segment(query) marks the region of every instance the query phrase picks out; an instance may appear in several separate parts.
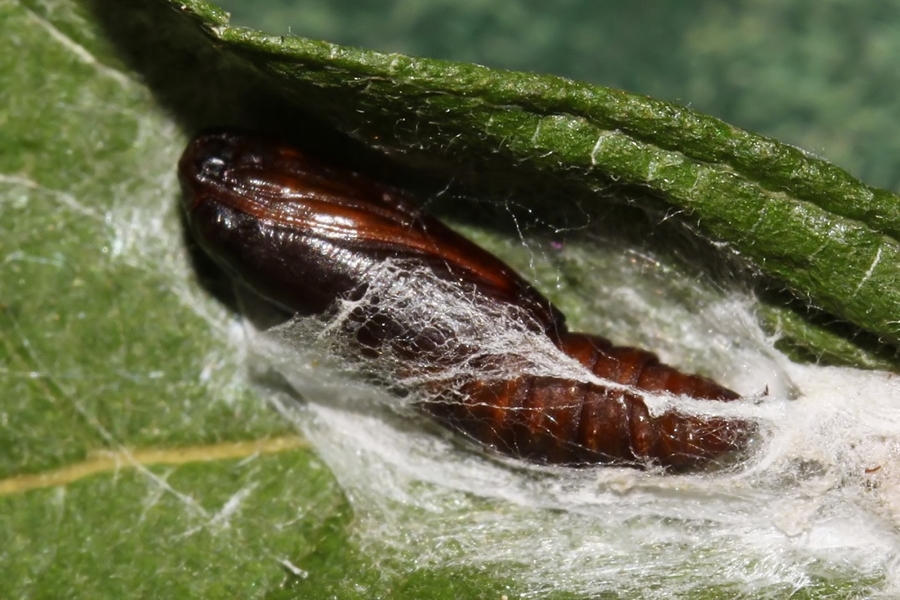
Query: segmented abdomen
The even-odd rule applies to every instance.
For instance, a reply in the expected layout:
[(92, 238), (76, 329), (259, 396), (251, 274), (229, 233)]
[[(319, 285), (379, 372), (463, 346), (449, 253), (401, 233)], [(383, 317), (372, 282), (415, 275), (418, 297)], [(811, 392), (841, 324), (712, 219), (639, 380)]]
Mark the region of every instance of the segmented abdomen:
[(684, 395), (697, 399), (736, 400), (737, 394), (703, 377), (685, 374), (661, 363), (654, 354), (634, 348), (614, 346), (602, 337), (564, 333), (560, 340), (561, 349), (587, 367), (595, 376), (612, 382), (613, 386), (544, 376), (531, 376), (470, 382), (425, 408), (444, 423), (503, 453), (539, 462), (574, 465), (599, 463), (641, 465), (655, 464), (677, 470), (700, 466), (744, 448), (754, 428), (750, 423), (735, 419), (699, 417), (677, 412), (669, 412), (653, 417), (638, 392)]
[(661, 363), (656, 355), (650, 352), (633, 347), (615, 346), (607, 339), (599, 336), (575, 333), (562, 333), (556, 343), (565, 354), (575, 359), (597, 376), (623, 385), (632, 386), (648, 392), (664, 392), (673, 395), (684, 395), (699, 399), (726, 401), (739, 399), (739, 395), (707, 378), (682, 372), (672, 367)]

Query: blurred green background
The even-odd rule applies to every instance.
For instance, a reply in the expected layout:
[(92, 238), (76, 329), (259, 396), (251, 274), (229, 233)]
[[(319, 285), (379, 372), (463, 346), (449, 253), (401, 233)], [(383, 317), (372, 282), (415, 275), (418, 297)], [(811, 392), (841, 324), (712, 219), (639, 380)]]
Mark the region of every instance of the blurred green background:
[(222, 0), (216, 2), (232, 13), (232, 24), (257, 28), (275, 34), (290, 34), (393, 52), (478, 63), (493, 67), (551, 73), (675, 101), (747, 129), (775, 137), (833, 161), (870, 184), (900, 191), (900, 104), (896, 92), (900, 87), (900, 2), (845, 0), (745, 0), (722, 2), (717, 0), (634, 2), (599, 0)]

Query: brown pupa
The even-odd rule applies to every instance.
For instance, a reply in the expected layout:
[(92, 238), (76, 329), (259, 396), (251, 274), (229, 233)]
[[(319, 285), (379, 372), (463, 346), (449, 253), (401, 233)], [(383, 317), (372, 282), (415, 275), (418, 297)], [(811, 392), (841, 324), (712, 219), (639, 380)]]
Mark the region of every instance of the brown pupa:
[[(536, 462), (569, 465), (599, 464), (658, 465), (678, 470), (703, 466), (744, 449), (755, 429), (752, 423), (737, 419), (694, 416), (671, 411), (653, 417), (638, 391), (684, 395), (703, 400), (731, 401), (739, 395), (706, 378), (683, 373), (660, 362), (654, 354), (634, 348), (618, 347), (601, 337), (568, 332), (561, 312), (502, 261), (407, 202), (397, 191), (356, 174), (322, 165), (290, 147), (256, 135), (224, 131), (201, 135), (190, 143), (179, 162), (179, 171), (190, 229), (201, 246), (222, 268), (271, 302), (297, 315), (325, 314), (339, 299), (358, 298), (375, 266), (389, 259), (410, 268), (427, 268), (440, 280), (472, 288), (489, 301), (513, 306), (529, 316), (529, 325), (600, 378), (620, 385), (602, 385), (553, 377), (528, 375), (462, 383), (451, 391), (429, 390), (430, 400), (422, 407), (441, 422), (502, 453)], [(357, 341), (362, 355), (388, 348), (399, 356), (429, 356), (452, 332), (409, 332), (373, 307), (359, 318)], [(432, 368), (441, 368), (439, 357)]]

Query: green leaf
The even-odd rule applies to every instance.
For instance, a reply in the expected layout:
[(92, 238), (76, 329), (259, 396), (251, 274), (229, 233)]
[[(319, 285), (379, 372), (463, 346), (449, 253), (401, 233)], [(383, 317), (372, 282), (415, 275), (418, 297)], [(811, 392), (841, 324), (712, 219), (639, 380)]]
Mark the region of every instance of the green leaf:
[[(234, 319), (194, 285), (179, 233), (173, 167), (185, 138), (156, 106), (148, 90), (118, 60), (84, 8), (73, 2), (31, 3), (5, 1), (0, 3), (4, 52), (0, 58), (0, 366), (0, 565), (0, 587), (5, 597), (210, 597), (231, 594), (246, 597), (291, 578), (280, 561), (295, 560), (318, 549), (320, 521), (349, 514), (341, 490), (289, 426), (266, 407), (242, 378), (238, 348), (228, 341)], [(260, 530), (261, 523), (297, 522), (294, 528)], [(231, 551), (237, 544), (246, 550), (237, 556)]]
[[(519, 579), (531, 566), (489, 564), (484, 570), (462, 564), (416, 566), (415, 550), (360, 546), (354, 516), (341, 485), (246, 375), (247, 358), (238, 320), (200, 285), (182, 238), (174, 166), (188, 134), (206, 126), (241, 126), (275, 133), (427, 190), (453, 176), (474, 192), (514, 194), (549, 218), (573, 209), (600, 214), (599, 199), (684, 212), (706, 231), (820, 306), (896, 342), (896, 207), (894, 195), (865, 187), (835, 167), (788, 147), (670, 104), (555, 78), (357, 50), (309, 40), (275, 38), (228, 27), (224, 13), (208, 3), (0, 0), (2, 47), (16, 50), (0, 55), (0, 533), (0, 586), (8, 596), (311, 597), (496, 597), (517, 592), (552, 593), (552, 581), (540, 587)], [(576, 323), (593, 307), (585, 272), (622, 265), (578, 249), (560, 259), (573, 265), (534, 275), (557, 286), (553, 296)], [(524, 267), (533, 257), (508, 246), (514, 234), (497, 226), (471, 231)], [(809, 591), (866, 591), (871, 580), (813, 578)], [(471, 509), (515, 519), (532, 511), (483, 500)], [(641, 235), (652, 228), (627, 206), (609, 217), (616, 224), (629, 221)], [(715, 296), (714, 286), (678, 288), (686, 296)], [(400, 527), (427, 517), (410, 509)], [(705, 582), (691, 586), (714, 597), (719, 590)], [(468, 508), (480, 502), (462, 494), (453, 502)]]
[(386, 149), (481, 161), (514, 172), (525, 181), (556, 176), (565, 177), (569, 185), (589, 192), (606, 189), (612, 180), (650, 191), (685, 212), (713, 237), (729, 243), (737, 252), (820, 307), (895, 342), (900, 341), (900, 287), (898, 278), (900, 199), (888, 191), (870, 188), (841, 169), (790, 146), (741, 130), (686, 108), (619, 91), (546, 76), (491, 70), (483, 67), (383, 54), (297, 38), (271, 37), (210, 22), (208, 34), (259, 70), (272, 76), (299, 105), (358, 137)]

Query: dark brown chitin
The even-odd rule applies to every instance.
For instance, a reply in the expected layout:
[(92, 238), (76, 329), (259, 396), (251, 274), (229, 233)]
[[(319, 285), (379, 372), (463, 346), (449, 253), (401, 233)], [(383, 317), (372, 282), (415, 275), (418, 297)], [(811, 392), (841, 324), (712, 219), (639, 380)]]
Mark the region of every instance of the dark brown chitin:
[[(658, 464), (675, 470), (702, 466), (744, 448), (754, 430), (754, 424), (736, 419), (700, 417), (671, 412), (652, 417), (639, 391), (722, 401), (737, 399), (735, 393), (703, 377), (686, 374), (659, 362), (654, 354), (638, 349), (615, 346), (602, 337), (568, 332), (562, 315), (549, 301), (499, 259), (412, 206), (397, 191), (366, 178), (317, 163), (292, 148), (261, 137), (233, 132), (203, 134), (190, 143), (178, 164), (188, 218), (194, 236), (209, 255), (238, 280), (280, 307), (301, 315), (324, 314), (341, 299), (360, 298), (377, 266), (390, 259), (409, 268), (426, 268), (440, 280), (459, 286), (493, 302), (517, 308), (531, 329), (547, 336), (563, 351), (600, 378), (620, 385), (602, 385), (553, 377), (525, 376), (464, 382), (448, 391), (428, 389), (435, 398), (423, 407), (443, 423), (500, 452), (538, 462), (571, 465), (604, 463), (638, 465)], [(455, 334), (448, 330), (411, 331), (374, 304), (356, 316), (360, 327), (356, 335), (363, 354), (388, 349), (400, 356), (432, 359), (431, 369), (441, 369), (441, 361), (466, 359), (460, 356), (447, 357), (436, 352)]]
[(443, 420), (478, 440), (507, 454), (547, 463), (564, 464), (618, 463), (639, 465), (654, 463), (676, 470), (699, 467), (742, 448), (754, 430), (752, 424), (734, 419), (692, 416), (670, 411), (652, 418), (644, 401), (628, 388), (650, 392), (689, 396), (697, 399), (727, 401), (737, 399), (738, 395), (708, 379), (683, 373), (659, 362), (654, 354), (635, 348), (614, 346), (603, 337), (563, 332), (559, 345), (564, 352), (577, 360), (597, 376), (626, 387), (622, 388), (549, 377), (524, 377), (508, 380), (477, 381), (465, 384), (461, 390), (432, 408)]

